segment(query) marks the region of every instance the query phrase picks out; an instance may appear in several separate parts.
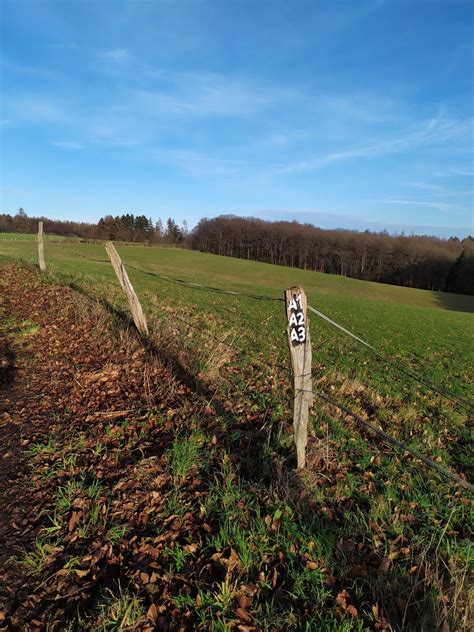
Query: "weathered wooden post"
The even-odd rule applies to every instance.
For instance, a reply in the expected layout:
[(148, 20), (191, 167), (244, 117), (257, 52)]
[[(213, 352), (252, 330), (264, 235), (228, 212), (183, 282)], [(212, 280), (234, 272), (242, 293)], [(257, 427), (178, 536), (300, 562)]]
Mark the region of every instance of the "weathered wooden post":
[(38, 246), (38, 250), (39, 266), (41, 271), (45, 271), (46, 267), (44, 258), (44, 254), (43, 231), (43, 223), (41, 220), (38, 224), (38, 233), (37, 238)]
[(294, 436), (297, 452), (297, 468), (304, 468), (306, 461), (307, 430), (309, 414), (309, 408), (313, 402), (311, 369), (312, 355), (309, 329), (307, 325), (307, 299), (302, 287), (291, 287), (285, 291), (285, 304), (287, 320), (287, 331), (293, 377), (294, 393), (294, 411), (293, 418)]
[(138, 298), (129, 279), (121, 259), (113, 243), (109, 241), (105, 243), (105, 248), (121, 286), (128, 300), (134, 322), (139, 332), (143, 335), (148, 335), (148, 329), (147, 322)]

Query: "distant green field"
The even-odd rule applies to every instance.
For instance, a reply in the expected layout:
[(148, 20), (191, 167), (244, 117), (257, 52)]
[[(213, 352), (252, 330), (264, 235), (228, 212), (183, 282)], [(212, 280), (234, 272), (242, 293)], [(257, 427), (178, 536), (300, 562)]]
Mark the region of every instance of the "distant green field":
[[(36, 242), (37, 236), (32, 234), (12, 233), (4, 233), (0, 232), (0, 241), (31, 242)], [(55, 235), (48, 235), (44, 234), (44, 241), (63, 241), (66, 237)]]

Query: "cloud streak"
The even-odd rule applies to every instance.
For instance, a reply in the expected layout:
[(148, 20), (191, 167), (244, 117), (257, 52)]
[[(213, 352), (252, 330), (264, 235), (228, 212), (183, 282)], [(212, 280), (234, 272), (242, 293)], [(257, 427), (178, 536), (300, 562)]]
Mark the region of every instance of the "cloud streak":
[(18, 121), (22, 123), (45, 124), (54, 123), (65, 119), (65, 113), (61, 104), (55, 99), (37, 94), (23, 95), (12, 97), (4, 97), (3, 104), (9, 115), (9, 122), (14, 123)]
[(131, 59), (132, 55), (127, 48), (116, 48), (99, 53), (99, 57), (105, 60), (117, 63), (122, 63), (127, 61)]
[(235, 176), (242, 168), (248, 164), (246, 160), (232, 159), (204, 155), (189, 149), (173, 150), (158, 148), (151, 151), (150, 155), (154, 161), (174, 166), (190, 175), (197, 177), (208, 176), (221, 176), (226, 177)]
[(350, 149), (329, 153), (324, 156), (312, 158), (281, 167), (278, 172), (284, 174), (313, 171), (317, 171), (332, 164), (348, 161), (358, 158), (366, 159), (391, 154), (406, 152), (430, 143), (442, 143), (455, 138), (467, 138), (470, 131), (472, 132), (473, 119), (449, 120), (443, 120), (441, 113), (436, 117), (431, 119), (424, 123), (417, 129), (404, 135), (381, 142), (363, 146), (358, 148)]
[(297, 93), (290, 89), (273, 89), (269, 87), (258, 86), (246, 80), (240, 78), (226, 77), (216, 74), (194, 73), (185, 74), (181, 73), (175, 73), (167, 76), (167, 80), (172, 83), (160, 89), (150, 90), (141, 89), (133, 92), (132, 96), (141, 108), (150, 112), (165, 114), (169, 116), (230, 117), (240, 116), (246, 117), (258, 114), (272, 107), (287, 104), (297, 98)]
[(369, 200), (378, 204), (405, 205), (431, 208), (445, 213), (455, 214), (463, 216), (471, 212), (468, 207), (447, 202), (416, 200), (405, 198), (390, 198), (384, 199)]
[(55, 147), (62, 149), (71, 150), (80, 150), (84, 148), (84, 146), (82, 143), (75, 141), (53, 141), (51, 144)]

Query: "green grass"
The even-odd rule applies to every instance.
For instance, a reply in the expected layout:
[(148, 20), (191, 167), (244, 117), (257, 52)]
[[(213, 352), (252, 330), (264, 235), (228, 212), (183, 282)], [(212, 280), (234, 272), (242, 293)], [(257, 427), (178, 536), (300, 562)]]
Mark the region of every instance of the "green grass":
[[(474, 354), (474, 298), (379, 284), (172, 248), (118, 245), (118, 249), (125, 263), (158, 274), (231, 290), (280, 297), (285, 287), (299, 283), (305, 288), (309, 302), (364, 338), (389, 357), (399, 361), (410, 369), (466, 398), (472, 399)], [(187, 369), (205, 384), (230, 375), (225, 370), (232, 366), (233, 374), (221, 384), (223, 396), (245, 392), (248, 408), (256, 413), (269, 410), (274, 423), (288, 419), (290, 391), (288, 372), (280, 367), (289, 366), (283, 303), (262, 301), (213, 293), (180, 285), (129, 268), (129, 275), (141, 300), (151, 328), (161, 344), (173, 347), (177, 356), (185, 350), (188, 361)], [(472, 466), (464, 411), (378, 360), (369, 351), (310, 313), (314, 372), (321, 377), (323, 388), (335, 387), (343, 401), (357, 412), (373, 411), (383, 427), (444, 462), (468, 468)], [(49, 243), (45, 250), (48, 269), (53, 278), (106, 301), (128, 316), (128, 306), (102, 245), (85, 243)], [(0, 241), (0, 257), (19, 257), (30, 262), (36, 262), (36, 243), (25, 241)], [(327, 419), (327, 415), (316, 400), (315, 412)], [(342, 428), (342, 434), (346, 438), (348, 428)]]
[(204, 435), (199, 432), (193, 432), (189, 437), (182, 434), (176, 436), (169, 454), (169, 460), (174, 482), (176, 483), (182, 478), (186, 476), (194, 464), (198, 463), (198, 457), (201, 465), (203, 461), (203, 455), (199, 453), (205, 439)]
[(26, 566), (29, 572), (35, 575), (39, 575), (46, 565), (48, 553), (48, 546), (42, 538), (37, 538), (33, 544), (32, 550), (24, 550), (23, 554), (15, 560), (18, 563)]
[(111, 631), (132, 630), (140, 618), (145, 612), (136, 595), (130, 594), (120, 588), (117, 595), (109, 590), (105, 594), (99, 605), (99, 609), (101, 613), (99, 625), (96, 627), (96, 631)]

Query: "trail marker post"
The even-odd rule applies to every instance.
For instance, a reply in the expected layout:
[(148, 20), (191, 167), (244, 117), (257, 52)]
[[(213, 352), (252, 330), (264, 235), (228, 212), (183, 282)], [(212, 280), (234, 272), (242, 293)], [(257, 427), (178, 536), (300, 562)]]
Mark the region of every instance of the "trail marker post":
[(38, 247), (38, 252), (39, 266), (41, 271), (45, 271), (46, 267), (44, 258), (44, 254), (43, 231), (43, 223), (41, 220), (38, 224), (38, 233), (37, 237)]
[(128, 277), (128, 276), (122, 261), (113, 243), (109, 241), (105, 243), (105, 248), (121, 286), (128, 300), (134, 322), (139, 332), (143, 335), (148, 335), (148, 328), (146, 318), (144, 314), (139, 300)]
[(311, 369), (312, 355), (309, 329), (307, 319), (307, 299), (302, 287), (291, 287), (285, 291), (285, 305), (287, 321), (287, 332), (293, 377), (294, 393), (294, 410), (293, 417), (294, 437), (297, 453), (297, 469), (304, 468), (306, 461), (307, 429), (309, 414), (309, 408), (313, 403)]

